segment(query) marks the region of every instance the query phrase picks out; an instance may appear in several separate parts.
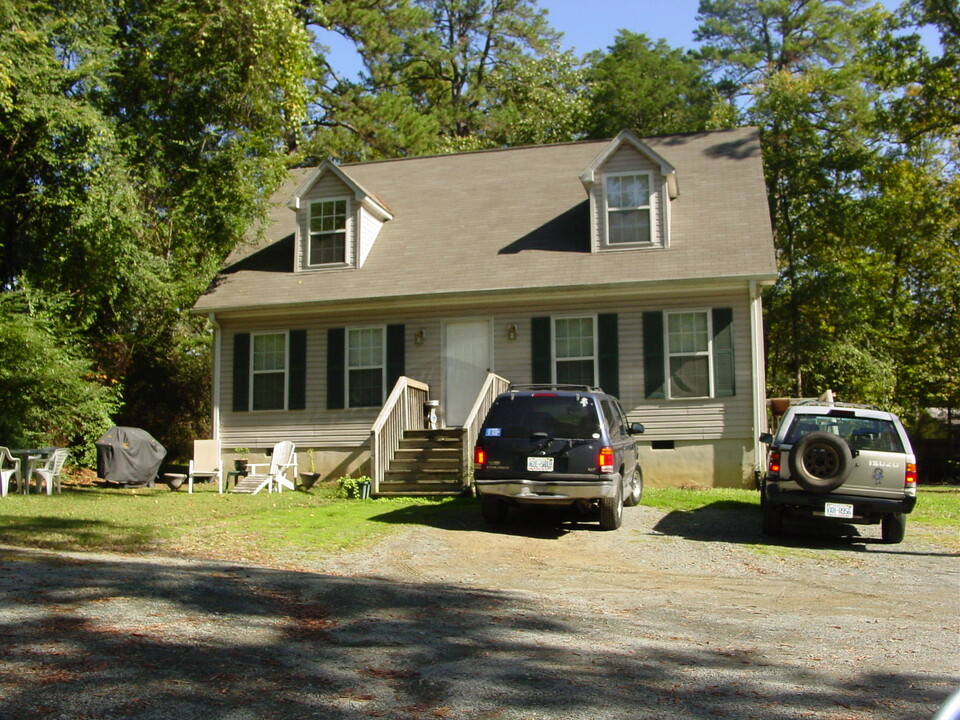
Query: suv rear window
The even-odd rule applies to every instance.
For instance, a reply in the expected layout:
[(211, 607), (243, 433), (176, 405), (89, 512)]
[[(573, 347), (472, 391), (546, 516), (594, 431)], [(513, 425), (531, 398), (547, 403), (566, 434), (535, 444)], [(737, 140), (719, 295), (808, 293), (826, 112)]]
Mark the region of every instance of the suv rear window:
[(588, 397), (558, 396), (518, 396), (502, 398), (495, 402), (486, 419), (483, 434), (488, 437), (493, 436), (516, 438), (528, 438), (535, 433), (542, 432), (554, 438), (588, 438), (599, 431), (598, 418), (594, 400)]
[(786, 437), (785, 444), (793, 445), (804, 435), (818, 431), (827, 432), (842, 437), (853, 450), (870, 450), (883, 452), (904, 453), (904, 448), (899, 435), (893, 423), (888, 420), (840, 416), (836, 415), (823, 416), (802, 414), (796, 414)]

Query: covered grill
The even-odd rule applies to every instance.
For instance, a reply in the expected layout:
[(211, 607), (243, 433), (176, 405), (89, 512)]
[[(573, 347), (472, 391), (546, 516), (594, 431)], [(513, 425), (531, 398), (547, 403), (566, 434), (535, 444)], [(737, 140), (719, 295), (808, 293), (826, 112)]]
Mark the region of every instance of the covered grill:
[(138, 428), (124, 427), (114, 427), (109, 430), (96, 442), (97, 454), (97, 476), (109, 482), (120, 484), (144, 484), (153, 485), (161, 464), (166, 454), (166, 449), (146, 431)]

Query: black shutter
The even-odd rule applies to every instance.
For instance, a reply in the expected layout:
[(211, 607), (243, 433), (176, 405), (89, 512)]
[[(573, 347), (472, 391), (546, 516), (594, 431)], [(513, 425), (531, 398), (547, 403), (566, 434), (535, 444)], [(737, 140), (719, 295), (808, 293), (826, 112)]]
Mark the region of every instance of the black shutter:
[(532, 317), (531, 322), (531, 383), (552, 383), (551, 353), (551, 317)]
[(341, 409), (345, 407), (345, 328), (328, 328), (327, 333), (327, 409)]
[(303, 410), (306, 406), (306, 330), (290, 330), (289, 335), (289, 363), (288, 396), (287, 406), (289, 410)]
[(643, 312), (643, 333), (644, 379), (645, 397), (649, 399), (665, 398), (665, 380), (663, 336), (663, 316), (661, 312)]
[(713, 337), (714, 386), (716, 397), (735, 396), (735, 379), (733, 329), (733, 312), (731, 308), (713, 308), (712, 313)]
[(405, 372), (405, 324), (386, 325), (386, 372), (387, 386), (384, 394), (389, 394), (398, 380)]
[(249, 376), (250, 354), (250, 333), (239, 333), (234, 335), (233, 348), (233, 412), (249, 411)]
[(598, 314), (598, 373), (600, 385), (604, 391), (619, 398), (619, 359), (618, 336), (618, 314)]

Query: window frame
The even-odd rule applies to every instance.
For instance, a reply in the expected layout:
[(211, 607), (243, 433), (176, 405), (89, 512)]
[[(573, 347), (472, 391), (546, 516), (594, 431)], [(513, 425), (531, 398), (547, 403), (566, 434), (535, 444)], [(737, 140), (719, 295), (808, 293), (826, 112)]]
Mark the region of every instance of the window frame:
[[(344, 347), (344, 408), (365, 408), (382, 406), (386, 399), (387, 363), (387, 325), (365, 325), (345, 328)], [(380, 344), (381, 356), (379, 365), (368, 365), (352, 367), (350, 363), (351, 337), (352, 333), (367, 330), (380, 330)], [(351, 370), (370, 370), (378, 367), (380, 371), (380, 384), (381, 390), (379, 403), (373, 405), (351, 405)]]
[[(600, 354), (599, 350), (598, 319), (597, 314), (572, 314), (551, 316), (551, 364), (552, 382), (558, 383), (557, 363), (561, 361), (579, 361), (590, 359), (593, 364), (593, 380), (588, 384), (592, 387), (599, 387), (599, 362)], [(557, 343), (558, 339), (557, 322), (565, 320), (583, 320), (590, 319), (592, 328), (592, 346), (593, 352), (592, 356), (584, 356), (557, 358)]]
[[(667, 310), (663, 311), (664, 320), (663, 325), (663, 346), (665, 382), (665, 398), (672, 400), (699, 400), (717, 398), (715, 383), (713, 322), (711, 309), (694, 308), (690, 309)], [(673, 385), (674, 375), (671, 368), (671, 360), (676, 357), (706, 357), (707, 363), (707, 395), (691, 395), (675, 397), (673, 393)], [(670, 345), (670, 317), (681, 315), (701, 315), (705, 317), (706, 323), (704, 332), (706, 336), (706, 347), (703, 351), (683, 352), (672, 352)]]
[[(290, 367), (290, 343), (289, 330), (278, 331), (274, 330), (266, 330), (250, 332), (249, 383), (249, 412), (266, 412), (287, 411), (289, 403)], [(259, 408), (255, 406), (257, 396), (255, 390), (257, 376), (282, 373), (283, 377), (283, 401), (281, 407)], [(257, 353), (256, 348), (258, 338), (268, 337), (269, 336), (283, 336), (283, 366), (282, 370), (275, 368), (267, 370), (257, 370), (255, 366)]]
[[(310, 268), (319, 268), (340, 267), (349, 265), (350, 249), (350, 240), (352, 225), (352, 205), (350, 196), (337, 196), (320, 198), (310, 201), (307, 208), (306, 227), (306, 243), (305, 254), (306, 260), (305, 267)], [(338, 203), (344, 202), (344, 222), (342, 230), (324, 231), (312, 231), (313, 208), (319, 206)], [(313, 262), (313, 241), (316, 236), (331, 236), (343, 232), (344, 240), (343, 259), (331, 262)]]
[[(603, 174), (602, 190), (604, 211), (603, 222), (603, 248), (608, 249), (628, 249), (658, 247), (655, 219), (657, 215), (655, 207), (659, 194), (655, 181), (655, 174), (649, 170), (638, 170), (608, 173)], [(649, 222), (649, 239), (623, 242), (615, 242), (611, 240), (611, 226), (610, 219), (613, 212), (635, 211), (638, 210), (647, 210)], [(613, 178), (636, 177), (647, 177), (648, 185), (648, 191), (647, 204), (640, 206), (611, 206), (608, 188), (608, 181)]]

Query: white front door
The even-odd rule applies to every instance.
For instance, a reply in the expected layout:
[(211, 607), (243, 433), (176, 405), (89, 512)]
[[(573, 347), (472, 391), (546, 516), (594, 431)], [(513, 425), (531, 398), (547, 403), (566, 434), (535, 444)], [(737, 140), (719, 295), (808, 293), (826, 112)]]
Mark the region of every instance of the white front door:
[(482, 386), (487, 374), (492, 368), (491, 330), (489, 320), (447, 322), (445, 326), (443, 391), (445, 420), (446, 426), (462, 426)]

